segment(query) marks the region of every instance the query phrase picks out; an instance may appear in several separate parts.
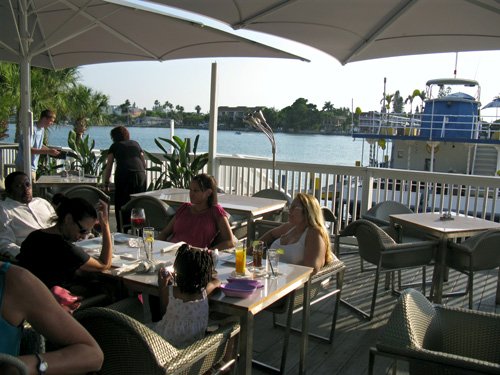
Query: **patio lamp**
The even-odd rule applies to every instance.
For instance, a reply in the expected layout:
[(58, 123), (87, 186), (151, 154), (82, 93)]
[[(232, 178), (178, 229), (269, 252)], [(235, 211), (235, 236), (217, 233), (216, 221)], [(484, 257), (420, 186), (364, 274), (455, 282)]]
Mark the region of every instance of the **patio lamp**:
[(267, 122), (261, 110), (257, 110), (251, 113), (247, 113), (244, 118), (243, 121), (251, 126), (256, 129), (264, 133), (271, 143), (272, 149), (272, 161), (273, 169), (272, 182), (273, 190), (275, 187), (275, 181), (276, 159), (276, 145), (273, 131)]

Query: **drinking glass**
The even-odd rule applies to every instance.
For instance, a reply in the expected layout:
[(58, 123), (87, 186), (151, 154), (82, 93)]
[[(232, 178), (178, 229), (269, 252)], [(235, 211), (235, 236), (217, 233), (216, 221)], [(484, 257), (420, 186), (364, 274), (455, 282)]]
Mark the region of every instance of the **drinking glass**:
[(271, 278), (275, 278), (278, 276), (279, 260), (279, 253), (276, 249), (272, 248), (267, 250), (267, 260), (269, 267), (269, 277)]
[(149, 262), (153, 260), (153, 254), (154, 234), (155, 232), (154, 227), (144, 227), (143, 230), (143, 237), (145, 250), (146, 258)]
[(61, 177), (65, 179), (69, 178), (69, 172), (71, 169), (71, 162), (67, 159), (63, 161), (63, 166), (62, 164), (63, 170), (61, 174)]
[(141, 231), (143, 227), (144, 229), (146, 218), (145, 213), (143, 208), (133, 208), (131, 211), (131, 215), (130, 219), (132, 228), (133, 229), (133, 233), (135, 236), (139, 236)]
[(264, 244), (263, 241), (261, 241), (255, 240), (257, 241), (253, 241), (253, 249), (252, 253), (253, 259), (253, 271), (256, 273), (262, 272), (264, 270), (263, 259), (263, 248)]
[(241, 276), (245, 276), (246, 272), (246, 240), (242, 240), (240, 241), (239, 241), (235, 249), (235, 271), (236, 275)]
[(80, 167), (79, 171), (78, 169), (78, 174), (79, 182), (85, 181), (84, 180), (84, 171), (83, 167)]

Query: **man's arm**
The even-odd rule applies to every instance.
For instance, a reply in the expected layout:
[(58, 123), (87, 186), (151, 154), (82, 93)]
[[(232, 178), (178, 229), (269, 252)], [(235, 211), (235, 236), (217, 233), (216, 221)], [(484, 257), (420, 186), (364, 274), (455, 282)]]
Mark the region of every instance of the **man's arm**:
[(40, 148), (36, 148), (32, 147), (31, 149), (31, 153), (34, 154), (46, 154), (54, 157), (60, 154), (60, 151), (56, 149), (50, 148), (44, 145)]

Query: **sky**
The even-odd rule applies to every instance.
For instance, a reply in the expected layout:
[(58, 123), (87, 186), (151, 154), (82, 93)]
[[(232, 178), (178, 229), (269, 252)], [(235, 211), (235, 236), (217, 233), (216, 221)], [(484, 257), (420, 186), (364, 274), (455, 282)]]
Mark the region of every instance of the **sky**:
[[(354, 109), (359, 106), (363, 111), (379, 110), (384, 88), (384, 77), (387, 78), (386, 93), (391, 94), (398, 90), (404, 99), (416, 89), (424, 89), (427, 80), (438, 78), (453, 78), (457, 61), (457, 77), (477, 80), (481, 86), (481, 102), (484, 106), (500, 93), (500, 51), (476, 52), (460, 52), (457, 59), (456, 53), (408, 56), (371, 60), (352, 63), (342, 66), (336, 59), (325, 53), (301, 44), (251, 31), (237, 31), (238, 35), (264, 43), (311, 60), (307, 62), (296, 60), (256, 58), (187, 59), (160, 62), (110, 63), (84, 66), (80, 68), (82, 83), (109, 96), (111, 105), (118, 105), (128, 100), (141, 108), (152, 108), (156, 100), (182, 106), (186, 112), (194, 112), (197, 105), (201, 106), (202, 113), (209, 112), (211, 68), (213, 62), (217, 62), (217, 102), (219, 106), (260, 106), (273, 107), (279, 110), (292, 104), (297, 98), (304, 98), (321, 109), (325, 102), (331, 102), (335, 108), (345, 107)], [(234, 32), (221, 23), (196, 16), (195, 20), (228, 31)], [(194, 18), (186, 12), (179, 12), (180, 16)]]

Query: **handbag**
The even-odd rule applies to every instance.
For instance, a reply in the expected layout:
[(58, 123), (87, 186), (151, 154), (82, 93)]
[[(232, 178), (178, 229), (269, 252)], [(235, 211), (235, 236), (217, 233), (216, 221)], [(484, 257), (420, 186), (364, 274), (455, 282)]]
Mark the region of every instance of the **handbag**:
[(80, 299), (81, 301), (82, 297), (74, 295), (68, 290), (56, 285), (51, 288), (51, 291), (55, 297), (58, 303), (67, 311), (72, 314), (76, 310), (81, 306)]

